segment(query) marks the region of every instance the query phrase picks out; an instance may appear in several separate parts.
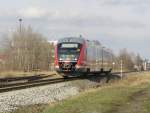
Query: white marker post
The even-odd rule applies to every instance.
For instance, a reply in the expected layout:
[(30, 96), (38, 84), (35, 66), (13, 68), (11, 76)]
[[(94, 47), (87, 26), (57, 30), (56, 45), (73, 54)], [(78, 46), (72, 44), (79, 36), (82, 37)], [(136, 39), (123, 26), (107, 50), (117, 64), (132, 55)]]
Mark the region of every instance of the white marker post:
[(123, 74), (123, 63), (121, 59), (121, 68), (120, 72), (121, 78), (122, 80)]
[(113, 64), (113, 72), (115, 72), (115, 69), (114, 71), (115, 68), (114, 69), (115, 64), (115, 62), (111, 63)]

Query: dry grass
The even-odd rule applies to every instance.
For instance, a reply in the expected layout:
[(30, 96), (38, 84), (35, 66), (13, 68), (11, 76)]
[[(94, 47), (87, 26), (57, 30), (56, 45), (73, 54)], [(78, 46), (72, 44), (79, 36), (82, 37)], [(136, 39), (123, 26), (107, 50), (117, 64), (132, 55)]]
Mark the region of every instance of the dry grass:
[(119, 83), (115, 84), (117, 85), (120, 84), (118, 85), (129, 86), (136, 86), (140, 84), (150, 83), (150, 72), (143, 72), (141, 73), (135, 73), (127, 74), (129, 75), (122, 80), (117, 82)]
[(48, 71), (44, 71), (34, 72), (36, 71), (31, 72), (27, 72), (15, 71), (2, 71), (4, 72), (0, 72), (0, 78), (7, 77), (16, 77), (27, 76), (31, 76), (39, 74), (44, 74), (49, 75), (54, 74), (57, 72)]

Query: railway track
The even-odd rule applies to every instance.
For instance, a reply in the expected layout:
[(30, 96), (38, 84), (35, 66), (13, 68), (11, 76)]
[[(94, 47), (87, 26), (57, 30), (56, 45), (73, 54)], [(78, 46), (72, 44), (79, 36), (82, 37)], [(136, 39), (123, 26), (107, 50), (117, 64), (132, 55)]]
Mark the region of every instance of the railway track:
[(40, 86), (50, 84), (59, 83), (67, 81), (69, 81), (77, 79), (77, 77), (72, 77), (69, 79), (60, 78), (54, 79), (41, 80), (30, 82), (20, 83), (18, 83), (14, 84), (16, 83), (12, 84), (7, 84), (0, 87), (0, 93), (4, 92), (8, 92), (9, 91), (23, 89), (27, 88)]
[[(59, 78), (53, 78), (49, 77), (53, 75), (44, 75), (46, 76), (40, 75), (36, 75), (28, 77), (23, 77), (7, 78), (1, 78), (0, 81), (0, 93), (5, 92), (16, 90), (23, 89), (27, 88), (40, 86), (45, 85), (51, 84), (64, 82), (80, 79), (85, 79), (95, 76), (99, 76), (98, 73), (99, 75), (98, 71), (97, 73), (90, 73), (89, 75), (93, 74), (91, 75), (93, 76), (89, 76), (83, 77), (84, 76), (76, 77), (69, 77), (69, 79)], [(119, 72), (116, 72), (114, 73), (111, 74), (117, 75), (121, 73)], [(127, 73), (132, 73), (130, 72), (123, 72), (124, 74)]]
[[(30, 76), (20, 77), (12, 77), (0, 78), (0, 83), (7, 82), (19, 81), (24, 80), (31, 80), (44, 78), (55, 75), (57, 74), (46, 75), (44, 74), (39, 74), (37, 75)], [(45, 75), (45, 76), (44, 77), (44, 75)]]

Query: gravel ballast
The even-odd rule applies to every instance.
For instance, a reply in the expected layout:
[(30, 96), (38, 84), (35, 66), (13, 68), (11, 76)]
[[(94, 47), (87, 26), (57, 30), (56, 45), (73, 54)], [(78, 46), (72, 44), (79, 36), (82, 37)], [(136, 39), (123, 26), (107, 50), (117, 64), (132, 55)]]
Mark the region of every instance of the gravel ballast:
[(41, 104), (48, 104), (62, 100), (72, 96), (76, 95), (82, 91), (83, 91), (90, 88), (98, 86), (104, 84), (103, 82), (107, 81), (103, 78), (93, 78), (95, 79), (91, 79), (77, 80), (68, 82), (53, 84), (44, 86), (36, 87), (25, 89), (14, 91), (2, 93), (0, 93), (0, 113), (7, 113), (11, 111), (13, 111), (21, 106), (27, 106)]
[(47, 104), (53, 102), (54, 102), (65, 99), (66, 98), (75, 95), (79, 93), (79, 89), (76, 87), (71, 86), (69, 83), (58, 83), (60, 84), (55, 84), (51, 85), (43, 86), (32, 88), (19, 90), (17, 91), (8, 92), (4, 93), (0, 93), (0, 112), (5, 113), (16, 109), (20, 106), (28, 105), (41, 104)]

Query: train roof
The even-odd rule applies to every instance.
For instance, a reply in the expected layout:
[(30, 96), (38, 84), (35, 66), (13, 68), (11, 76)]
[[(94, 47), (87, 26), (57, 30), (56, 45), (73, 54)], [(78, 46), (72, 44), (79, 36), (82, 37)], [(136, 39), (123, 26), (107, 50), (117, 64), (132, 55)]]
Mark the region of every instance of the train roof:
[(84, 43), (85, 41), (85, 39), (81, 37), (66, 37), (61, 39), (60, 40), (59, 38), (58, 43), (66, 43), (71, 42), (80, 43)]
[(59, 38), (58, 43), (66, 43), (71, 42), (84, 43), (85, 41), (89, 43), (93, 43), (95, 45), (96, 44), (97, 45), (101, 45), (101, 43), (97, 40), (87, 40), (81, 37), (66, 37), (61, 39), (60, 40)]

